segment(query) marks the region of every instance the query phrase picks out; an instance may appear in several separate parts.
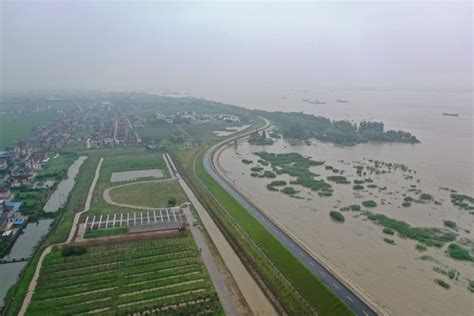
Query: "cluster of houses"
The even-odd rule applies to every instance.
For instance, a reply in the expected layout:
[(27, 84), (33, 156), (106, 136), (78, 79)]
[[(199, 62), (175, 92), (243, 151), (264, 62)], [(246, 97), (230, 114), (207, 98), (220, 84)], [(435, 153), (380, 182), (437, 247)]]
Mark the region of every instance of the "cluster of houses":
[(10, 196), (10, 187), (14, 187), (25, 186), (30, 188), (34, 186), (36, 172), (40, 170), (49, 163), (50, 159), (45, 150), (38, 148), (34, 148), (31, 142), (21, 141), (12, 146), (7, 147), (5, 151), (0, 152), (0, 199), (8, 199)]
[(3, 239), (13, 239), (19, 234), (21, 230), (24, 226), (26, 222), (27, 218), (21, 214), (20, 209), (22, 202), (13, 202), (2, 199), (0, 202), (0, 237)]
[[(100, 128), (99, 132), (95, 133), (94, 136), (87, 140), (87, 148), (98, 148), (118, 146), (131, 146), (136, 144), (140, 141), (136, 133), (134, 132), (131, 121), (127, 118), (125, 119), (118, 119), (110, 120), (104, 123)], [(134, 121), (134, 126), (141, 126), (140, 121)]]

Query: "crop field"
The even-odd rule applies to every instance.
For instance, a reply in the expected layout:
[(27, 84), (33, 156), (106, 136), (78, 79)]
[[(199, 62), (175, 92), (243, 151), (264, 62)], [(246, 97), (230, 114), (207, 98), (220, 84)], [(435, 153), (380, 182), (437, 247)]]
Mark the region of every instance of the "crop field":
[(3, 115), (0, 115), (0, 150), (3, 150), (4, 147), (10, 145), (15, 142), (19, 140), (30, 132), (34, 128), (42, 126), (48, 123), (58, 117), (58, 114), (55, 112), (41, 112), (39, 113), (11, 113)]
[(221, 314), (223, 310), (192, 238), (188, 235), (181, 237), (139, 240), (117, 243), (86, 246), (85, 254), (63, 257), (61, 249), (54, 249), (45, 259), (38, 282), (37, 288), (27, 312), (28, 315), (55, 315), (96, 313), (102, 315), (120, 315), (147, 312), (166, 314), (195, 314), (202, 313)]

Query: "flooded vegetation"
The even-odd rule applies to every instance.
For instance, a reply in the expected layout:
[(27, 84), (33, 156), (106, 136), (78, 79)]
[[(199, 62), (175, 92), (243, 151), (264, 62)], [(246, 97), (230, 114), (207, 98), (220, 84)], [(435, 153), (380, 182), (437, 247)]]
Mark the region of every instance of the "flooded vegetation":
[[(474, 236), (470, 229), (474, 224), (474, 217), (464, 209), (471, 195), (449, 188), (456, 187), (448, 177), (445, 183), (433, 181), (432, 172), (427, 172), (422, 162), (387, 159), (388, 155), (370, 154), (377, 148), (389, 148), (381, 144), (364, 144), (356, 146), (355, 155), (352, 147), (343, 147), (317, 142), (295, 144), (284, 139), (275, 139), (272, 147), (243, 143), (230, 147), (221, 154), (220, 163), (226, 174), (233, 182), (261, 204), (265, 211), (292, 232), (317, 254), (329, 259), (331, 264), (345, 273), (391, 312), (400, 313), (452, 313), (452, 309), (447, 309), (447, 302), (456, 302), (456, 313), (465, 313), (470, 307), (468, 303), (472, 297), (468, 281), (474, 279), (472, 260), (474, 252)], [(444, 277), (450, 291), (439, 292), (436, 280)], [(438, 303), (423, 304), (425, 297), (436, 298)], [(267, 171), (277, 176), (270, 181), (262, 175)], [(457, 272), (452, 279), (448, 277), (452, 270)], [(411, 301), (407, 303), (407, 287)]]

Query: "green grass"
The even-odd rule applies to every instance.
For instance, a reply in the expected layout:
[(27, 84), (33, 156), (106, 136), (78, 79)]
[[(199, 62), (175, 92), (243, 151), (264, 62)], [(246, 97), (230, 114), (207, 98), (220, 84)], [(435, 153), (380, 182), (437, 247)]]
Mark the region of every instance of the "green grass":
[(42, 112), (38, 113), (16, 113), (0, 114), (0, 150), (20, 140), (35, 128), (45, 125), (57, 118), (59, 114), (55, 112)]
[(128, 233), (128, 231), (126, 227), (118, 227), (114, 228), (104, 229), (91, 230), (87, 230), (85, 234), (84, 233), (84, 238), (91, 238), (106, 237), (120, 235), (124, 235)]
[(78, 157), (77, 153), (71, 152), (61, 152), (58, 157), (50, 160), (47, 166), (46, 166), (38, 172), (36, 179), (41, 180), (51, 179), (60, 180), (66, 177), (68, 169), (71, 165)]
[[(216, 182), (207, 174), (202, 164), (203, 151), (197, 156), (196, 173), (203, 183), (212, 194), (218, 200), (228, 213), (244, 230), (249, 237), (262, 249), (265, 254), (294, 287), (320, 315), (348, 315), (352, 313), (348, 307), (342, 302), (317, 278), (272, 235), (230, 195)], [(267, 279), (268, 284), (272, 289), (274, 293), (283, 305), (291, 303), (290, 292), (284, 292), (285, 288), (281, 285), (276, 285), (272, 279)], [(292, 306), (293, 312), (303, 306)], [(260, 270), (263, 277), (268, 276), (267, 272)], [(285, 308), (290, 308), (288, 304)]]
[(110, 195), (113, 201), (120, 203), (140, 206), (154, 208), (168, 207), (168, 199), (175, 196), (178, 206), (188, 200), (177, 180), (175, 181), (156, 182), (144, 183), (138, 183), (120, 187), (110, 190)]
[[(107, 188), (126, 183), (124, 182), (111, 183), (110, 179), (113, 172), (129, 171), (134, 170), (159, 169), (163, 172), (164, 176), (168, 177), (168, 172), (161, 153), (151, 153), (147, 152), (142, 148), (123, 148), (93, 151), (94, 156), (105, 156), (97, 184), (93, 194), (90, 211), (82, 215), (82, 219), (89, 215), (106, 214), (121, 212), (133, 211), (133, 209), (110, 205), (103, 200), (103, 193)], [(152, 189), (148, 187), (143, 195), (149, 200), (153, 198), (150, 196)], [(135, 181), (125, 182), (130, 184), (137, 181), (156, 180), (155, 178), (145, 179), (147, 178), (140, 178)], [(166, 201), (170, 197), (166, 196)]]
[(105, 243), (88, 247), (83, 255), (65, 257), (61, 256), (61, 249), (55, 249), (46, 256), (32, 301), (27, 311), (27, 315), (52, 314), (83, 314), (100, 310), (102, 314), (122, 314), (139, 313), (171, 305), (178, 305), (201, 299), (208, 301), (203, 305), (198, 304), (183, 306), (173, 312), (177, 314), (196, 314), (208, 307), (210, 313), (222, 313), (222, 308), (192, 238), (188, 236), (156, 239), (148, 239), (117, 243)]

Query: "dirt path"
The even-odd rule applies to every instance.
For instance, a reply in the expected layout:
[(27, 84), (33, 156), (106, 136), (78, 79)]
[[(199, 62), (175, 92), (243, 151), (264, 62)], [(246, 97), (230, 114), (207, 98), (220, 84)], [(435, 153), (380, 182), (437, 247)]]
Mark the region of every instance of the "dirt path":
[(94, 190), (100, 174), (100, 169), (104, 158), (102, 157), (99, 162), (96, 169), (94, 178), (89, 190), (83, 211), (76, 213), (70, 233), (66, 243), (70, 243), (73, 239), (76, 232), (77, 226), (81, 215), (89, 210)]
[(129, 204), (119, 203), (113, 200), (110, 195), (110, 191), (117, 188), (122, 187), (129, 186), (137, 184), (146, 183), (159, 183), (171, 181), (176, 180), (176, 178), (172, 177), (170, 178), (163, 179), (157, 180), (151, 180), (134, 182), (120, 185), (108, 188), (103, 192), (103, 198), (106, 203), (119, 207), (130, 208), (145, 210), (153, 210), (153, 208), (152, 207), (148, 207)]
[(21, 316), (25, 315), (26, 312), (30, 303), (36, 287), (42, 264), (46, 255), (49, 254), (54, 246), (69, 243), (71, 242), (76, 232), (78, 222), (81, 214), (89, 210), (92, 197), (100, 172), (100, 169), (104, 158), (101, 158), (97, 166), (94, 178), (89, 189), (88, 195), (85, 203), (84, 210), (76, 214), (71, 229), (70, 233), (66, 242), (49, 246), (45, 248), (40, 257), (36, 267), (35, 272), (32, 279), (29, 284), (27, 292), (18, 315)]

